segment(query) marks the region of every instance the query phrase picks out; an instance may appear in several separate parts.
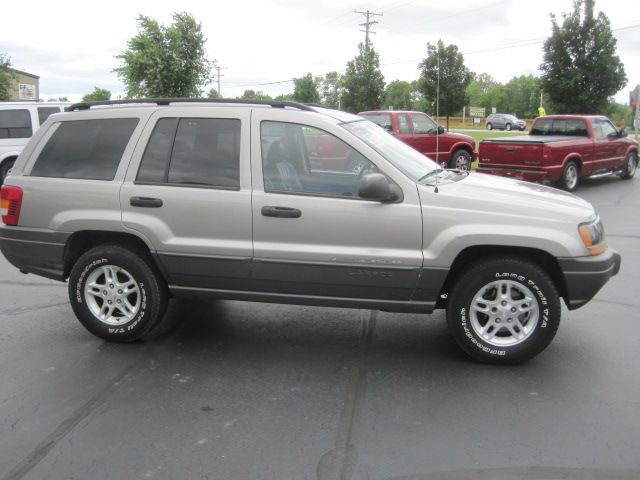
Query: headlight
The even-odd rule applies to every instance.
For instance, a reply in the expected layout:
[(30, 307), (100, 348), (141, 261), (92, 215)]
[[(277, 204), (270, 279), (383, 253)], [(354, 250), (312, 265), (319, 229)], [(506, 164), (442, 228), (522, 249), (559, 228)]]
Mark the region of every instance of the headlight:
[(601, 253), (606, 249), (607, 245), (605, 242), (605, 234), (603, 225), (599, 216), (596, 219), (590, 222), (584, 223), (579, 225), (579, 233), (582, 240), (591, 255), (597, 255)]

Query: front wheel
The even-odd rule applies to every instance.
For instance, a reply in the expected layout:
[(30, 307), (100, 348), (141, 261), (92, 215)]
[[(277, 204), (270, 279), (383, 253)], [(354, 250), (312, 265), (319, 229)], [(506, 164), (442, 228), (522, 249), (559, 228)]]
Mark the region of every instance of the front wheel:
[(623, 169), (622, 176), (620, 176), (624, 179), (630, 179), (634, 176), (637, 169), (638, 160), (637, 153), (631, 151), (625, 160), (625, 163)]
[(150, 259), (142, 252), (119, 245), (114, 244), (98, 246), (84, 253), (76, 262), (69, 277), (69, 299), (75, 314), (84, 327), (96, 336), (109, 341), (128, 342), (140, 339), (158, 324), (166, 311), (168, 296), (166, 285)]
[(487, 123), (486, 127), (487, 127), (488, 130), (492, 130), (493, 126), (492, 123)]
[(466, 150), (461, 149), (454, 151), (454, 152), (449, 162), (449, 167), (455, 169), (462, 171), (466, 171), (470, 170), (471, 166), (471, 155)]
[(506, 132), (507, 131), (511, 131), (512, 129), (512, 125), (509, 123), (507, 123), (505, 127)]
[(559, 186), (566, 191), (570, 191), (574, 190), (577, 185), (578, 181), (579, 173), (577, 164), (573, 161), (569, 161), (566, 166), (559, 181)]
[(559, 325), (561, 310), (559, 294), (553, 282), (546, 272), (527, 259), (515, 257), (490, 257), (473, 265), (458, 278), (451, 292), (447, 309), (447, 319), (449, 327), (456, 342), (468, 355), (482, 362), (498, 364), (512, 364), (524, 362), (543, 351), (554, 337)]

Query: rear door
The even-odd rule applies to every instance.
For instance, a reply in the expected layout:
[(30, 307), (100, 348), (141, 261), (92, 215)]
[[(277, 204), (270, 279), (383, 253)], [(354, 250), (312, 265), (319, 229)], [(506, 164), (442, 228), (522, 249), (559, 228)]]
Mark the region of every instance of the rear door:
[[(416, 286), (422, 262), (421, 210), (416, 186), (400, 173), (369, 160), (376, 153), (363, 143), (353, 139), (341, 126), (328, 125), (309, 113), (255, 108), (252, 120), (252, 135), (254, 255), (253, 286), (256, 291), (271, 294), (291, 294), (335, 299), (348, 298), (357, 303), (359, 299), (378, 300), (382, 302), (409, 300)], [(361, 199), (358, 195), (360, 177), (370, 171), (380, 171), (404, 191), (404, 200), (399, 203), (383, 203)], [(307, 137), (321, 135), (348, 151), (347, 169), (319, 169), (310, 167)], [(323, 164), (322, 160), (316, 158), (315, 165)]]
[(151, 117), (138, 144), (120, 194), (123, 221), (125, 226), (147, 239), (168, 276), (171, 288), (248, 289), (252, 254), (251, 205), (249, 150), (249, 109), (214, 107), (185, 108), (161, 109)]

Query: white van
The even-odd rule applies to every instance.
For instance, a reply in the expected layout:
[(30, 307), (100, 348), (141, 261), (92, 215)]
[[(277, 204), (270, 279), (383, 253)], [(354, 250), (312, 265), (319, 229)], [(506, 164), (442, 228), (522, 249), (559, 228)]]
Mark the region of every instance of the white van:
[(0, 186), (4, 180), (19, 154), (28, 141), (39, 127), (51, 114), (61, 112), (71, 103), (46, 102), (38, 102), (25, 101), (21, 102), (0, 102)]

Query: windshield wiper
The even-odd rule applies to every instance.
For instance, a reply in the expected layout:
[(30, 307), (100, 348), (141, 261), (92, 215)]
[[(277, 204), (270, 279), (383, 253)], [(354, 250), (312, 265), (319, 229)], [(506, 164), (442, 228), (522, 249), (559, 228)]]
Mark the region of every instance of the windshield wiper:
[(442, 168), (440, 168), (438, 167), (424, 175), (418, 179), (418, 183), (419, 183), (426, 179), (430, 177), (438, 174), (444, 171)]

